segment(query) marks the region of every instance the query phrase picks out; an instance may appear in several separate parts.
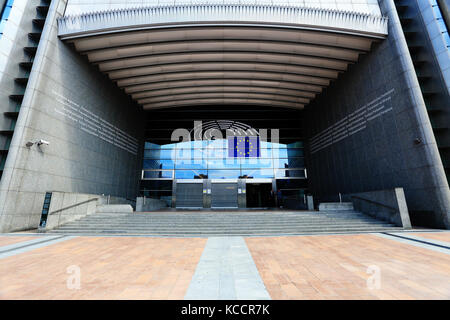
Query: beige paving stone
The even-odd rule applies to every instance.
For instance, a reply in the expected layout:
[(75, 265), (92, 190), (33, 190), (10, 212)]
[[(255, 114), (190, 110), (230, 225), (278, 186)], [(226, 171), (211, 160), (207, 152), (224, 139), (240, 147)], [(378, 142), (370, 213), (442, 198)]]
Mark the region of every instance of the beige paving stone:
[[(268, 291), (273, 299), (450, 299), (450, 255), (367, 234), (359, 235), (334, 235), (258, 238), (247, 238), (246, 242)], [(380, 268), (380, 289), (368, 287), (367, 281), (372, 274), (368, 273), (368, 268)]]
[[(2, 259), (0, 265), (0, 299), (183, 299), (206, 242), (206, 239), (149, 238), (139, 237), (79, 237), (73, 239)], [(74, 265), (79, 267), (81, 272), (80, 290), (67, 288), (67, 281), (71, 274), (67, 273), (67, 268)]]

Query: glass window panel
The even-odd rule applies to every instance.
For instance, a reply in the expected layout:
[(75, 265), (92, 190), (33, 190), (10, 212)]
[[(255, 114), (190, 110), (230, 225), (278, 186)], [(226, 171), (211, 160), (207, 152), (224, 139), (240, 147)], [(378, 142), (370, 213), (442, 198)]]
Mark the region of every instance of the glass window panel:
[(226, 158), (228, 159), (213, 160), (209, 159), (207, 162), (208, 164), (208, 169), (240, 169), (240, 162), (238, 159), (230, 158)]
[(243, 169), (246, 168), (272, 168), (273, 166), (273, 159), (269, 158), (241, 158), (241, 166)]
[(304, 149), (273, 149), (273, 157), (276, 158), (280, 158), (299, 157), (303, 157), (304, 155)]
[(207, 164), (206, 160), (200, 159), (177, 159), (175, 166), (176, 166), (176, 169), (207, 169)]
[(150, 142), (145, 142), (144, 150), (145, 149), (161, 149), (161, 146)]
[(202, 176), (206, 178), (207, 176), (207, 170), (175, 170), (175, 178), (178, 179), (194, 179), (199, 178)]
[(298, 148), (303, 148), (304, 146), (302, 141), (296, 141), (298, 142), (291, 143), (287, 145), (288, 150), (289, 149)]
[(227, 140), (221, 139), (217, 140), (214, 140), (206, 141), (205, 148), (216, 148), (220, 149), (227, 148)]
[(203, 148), (207, 145), (207, 141), (197, 141), (193, 140), (195, 141), (189, 141), (177, 142), (164, 145), (161, 146), (162, 149), (175, 149), (173, 148), (182, 149), (193, 149), (197, 148), (199, 149)]
[(171, 149), (176, 149), (177, 145), (178, 144), (164, 144), (166, 145), (161, 145), (161, 149), (168, 149), (173, 150)]
[(305, 176), (305, 171), (303, 170), (290, 170), (280, 169), (276, 169), (275, 172), (275, 176), (278, 178), (304, 178)]
[(271, 158), (272, 156), (272, 149), (271, 149), (264, 148), (260, 149), (260, 158)]
[(179, 149), (190, 149), (192, 148), (191, 141), (185, 141), (187, 142), (182, 142), (176, 143), (176, 147)]
[(288, 152), (287, 150), (288, 157), (303, 157), (304, 155), (304, 149), (288, 149)]
[(239, 178), (240, 174), (240, 170), (229, 170), (225, 169), (223, 170), (208, 170), (208, 178), (211, 179), (224, 179)]
[(3, 16), (2, 14), (2, 19), (7, 19), (9, 17), (12, 7), (10, 6), (6, 6), (4, 9)]
[(274, 176), (274, 174), (273, 169), (247, 169), (243, 168), (242, 171), (242, 176), (245, 176), (255, 178), (273, 178)]
[(271, 149), (272, 147), (272, 143), (267, 141), (264, 141), (260, 140), (260, 148), (265, 149)]
[[(192, 141), (162, 145), (146, 142), (145, 145), (143, 169), (160, 169), (164, 170), (177, 169), (175, 175), (177, 179), (191, 179), (201, 177), (199, 176), (218, 179), (223, 178), (236, 178), (245, 175), (257, 178), (271, 178), (275, 175), (272, 168), (283, 169), (305, 168), (303, 155), (302, 142), (296, 142), (288, 145), (261, 141), (260, 157), (229, 157), (228, 140), (224, 139), (217, 140)], [(145, 171), (144, 178), (172, 178), (172, 171)], [(277, 170), (276, 177), (304, 177), (304, 170), (291, 171)], [(272, 152), (271, 146), (275, 147)]]
[(303, 141), (299, 141), (288, 144), (280, 143), (267, 143), (270, 148), (277, 149), (275, 148), (282, 149), (287, 149), (300, 148), (304, 148), (304, 146)]
[(275, 158), (287, 158), (288, 156), (288, 154), (287, 149), (283, 148), (275, 148), (273, 149), (272, 150), (272, 157)]
[(277, 168), (304, 168), (304, 158), (289, 158), (285, 159), (274, 159), (274, 167)]
[(148, 150), (144, 150), (144, 158), (159, 159), (175, 159), (175, 150), (172, 150), (150, 149)]
[(275, 149), (286, 148), (287, 146), (286, 144), (276, 143), (268, 142), (268, 148)]
[(223, 159), (228, 158), (228, 149), (209, 149), (205, 150), (205, 152), (206, 156), (207, 154), (208, 159)]
[(207, 157), (206, 152), (202, 149), (177, 149), (176, 152), (176, 159), (206, 159)]
[(144, 171), (144, 179), (164, 178), (173, 178), (173, 171), (171, 170), (163, 171), (165, 170), (156, 170), (154, 171)]
[(173, 169), (174, 167), (174, 161), (172, 160), (162, 160), (148, 159), (144, 159), (143, 164), (143, 169)]

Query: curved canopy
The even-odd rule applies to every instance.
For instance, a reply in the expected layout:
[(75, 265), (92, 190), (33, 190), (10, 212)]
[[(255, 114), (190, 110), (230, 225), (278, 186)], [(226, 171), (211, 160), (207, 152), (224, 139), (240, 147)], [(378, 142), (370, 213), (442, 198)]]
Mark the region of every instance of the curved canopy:
[(148, 8), (114, 11), (64, 18), (59, 21), (59, 35), (61, 39), (73, 44), (77, 51), (85, 55), (145, 109), (152, 109), (207, 104), (253, 104), (301, 109), (343, 72), (347, 69), (348, 65), (357, 61), (360, 54), (369, 51), (373, 42), (385, 38), (387, 33), (387, 22), (385, 18), (361, 14), (320, 9), (249, 5), (185, 5), (187, 6)]

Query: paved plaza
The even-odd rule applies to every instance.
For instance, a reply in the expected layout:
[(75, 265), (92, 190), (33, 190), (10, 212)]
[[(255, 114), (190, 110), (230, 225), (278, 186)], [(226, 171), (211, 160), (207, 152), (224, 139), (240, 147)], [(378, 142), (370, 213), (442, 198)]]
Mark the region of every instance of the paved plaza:
[(224, 299), (246, 299), (255, 300), (278, 299), (450, 299), (450, 232), (403, 232), (399, 233), (385, 233), (267, 237), (235, 237), (175, 238), (132, 236), (82, 236), (27, 234), (0, 234), (0, 299), (167, 299), (171, 300)]

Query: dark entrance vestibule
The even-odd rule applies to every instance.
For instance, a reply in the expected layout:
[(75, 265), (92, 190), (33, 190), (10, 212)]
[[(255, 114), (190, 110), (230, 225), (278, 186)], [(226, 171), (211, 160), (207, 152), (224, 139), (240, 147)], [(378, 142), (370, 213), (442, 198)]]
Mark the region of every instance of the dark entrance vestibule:
[(247, 183), (246, 188), (246, 199), (248, 208), (264, 208), (275, 207), (275, 202), (274, 195), (272, 191), (272, 183)]

